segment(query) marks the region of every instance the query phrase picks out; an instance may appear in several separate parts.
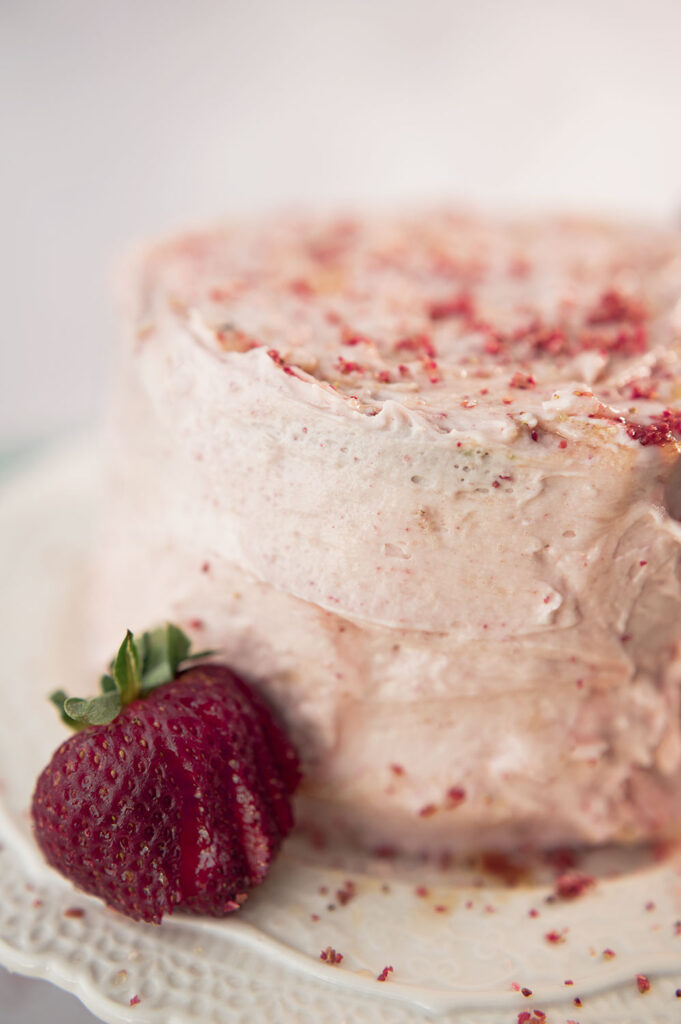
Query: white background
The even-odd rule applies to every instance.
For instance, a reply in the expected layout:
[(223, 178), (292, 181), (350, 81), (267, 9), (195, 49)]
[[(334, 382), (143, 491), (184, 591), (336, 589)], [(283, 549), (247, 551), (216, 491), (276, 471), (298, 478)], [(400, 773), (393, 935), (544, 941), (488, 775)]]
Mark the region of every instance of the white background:
[(497, 205), (563, 205), (674, 217), (681, 202), (681, 3), (677, 0), (448, 0), (62, 0), (0, 0), (0, 279), (2, 290), (0, 442), (96, 416), (106, 382), (106, 361), (116, 331), (110, 280), (114, 261), (131, 240), (231, 211), (308, 201), (341, 203), (453, 198)]
[[(133, 239), (226, 213), (294, 203), (371, 204), (448, 198), (499, 206), (559, 206), (677, 218), (681, 209), (681, 2), (677, 0), (417, 0), (19, 0), (0, 0), (0, 274), (2, 305), (0, 336), (0, 446), (95, 418), (106, 389), (106, 365), (116, 331), (110, 268)], [(47, 1022), (42, 988), (0, 981), (0, 1006), (13, 999), (11, 1022)], [(81, 1021), (69, 997), (50, 999), (49, 1021)]]

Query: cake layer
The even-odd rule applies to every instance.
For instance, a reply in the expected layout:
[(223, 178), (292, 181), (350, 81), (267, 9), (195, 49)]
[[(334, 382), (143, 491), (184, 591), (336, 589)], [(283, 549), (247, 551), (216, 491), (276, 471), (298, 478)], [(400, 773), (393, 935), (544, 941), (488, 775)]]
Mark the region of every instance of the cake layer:
[(307, 766), (301, 816), (367, 845), (430, 849), (634, 838), (673, 831), (681, 809), (679, 616), (681, 612), (678, 441), (681, 416), (676, 411), (681, 313), (681, 241), (670, 232), (570, 222), (492, 223), (436, 212), (418, 217), (372, 221), (275, 220), (187, 237), (157, 247), (143, 257), (112, 418), (110, 484), (98, 567), (96, 614), (101, 645), (108, 650), (122, 627), (141, 628), (166, 617), (182, 623), (268, 694), (288, 721)]

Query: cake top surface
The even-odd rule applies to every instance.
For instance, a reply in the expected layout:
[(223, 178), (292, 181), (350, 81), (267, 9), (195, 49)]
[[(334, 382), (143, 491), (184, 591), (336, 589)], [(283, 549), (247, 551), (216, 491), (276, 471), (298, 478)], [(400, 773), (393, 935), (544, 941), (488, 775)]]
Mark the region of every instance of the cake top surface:
[(351, 217), (280, 216), (186, 235), (157, 246), (146, 257), (140, 332), (148, 329), (160, 311), (170, 310), (223, 354), (248, 359), (262, 349), (280, 372), (333, 392), (358, 412), (376, 416), (390, 399), (442, 431), (483, 429), (503, 434), (523, 423), (530, 435), (545, 418), (590, 420), (644, 445), (676, 441), (681, 435), (681, 315), (681, 233), (647, 226), (560, 217), (520, 221), (487, 219), (448, 209), (401, 216)]

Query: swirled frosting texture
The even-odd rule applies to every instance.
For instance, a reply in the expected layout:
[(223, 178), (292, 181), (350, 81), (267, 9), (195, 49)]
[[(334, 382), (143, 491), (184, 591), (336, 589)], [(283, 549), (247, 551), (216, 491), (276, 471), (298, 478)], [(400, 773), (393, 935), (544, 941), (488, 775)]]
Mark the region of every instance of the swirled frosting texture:
[(681, 583), (679, 439), (681, 435), (681, 239), (670, 231), (562, 219), (512, 223), (435, 211), (399, 218), (278, 218), (190, 235), (153, 247), (139, 260), (111, 425), (110, 484), (98, 569), (98, 612), (101, 643), (167, 616), (180, 621), (266, 690), (287, 718), (307, 765), (301, 818), (369, 845), (422, 849), (625, 839), (674, 831), (681, 806), (681, 732), (679, 721)]

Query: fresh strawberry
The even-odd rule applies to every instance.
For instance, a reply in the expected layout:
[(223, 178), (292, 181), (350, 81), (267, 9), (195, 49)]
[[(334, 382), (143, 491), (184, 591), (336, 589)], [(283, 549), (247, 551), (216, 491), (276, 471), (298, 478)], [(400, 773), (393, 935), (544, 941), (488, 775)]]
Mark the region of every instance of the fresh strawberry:
[(52, 696), (66, 722), (80, 730), (60, 746), (36, 783), (32, 806), (35, 836), (48, 862), (83, 890), (103, 899), (108, 905), (133, 918), (156, 923), (176, 909), (222, 917), (242, 904), (250, 887), (262, 882), (293, 822), (289, 798), (299, 782), (298, 757), (282, 729), (260, 696), (225, 666), (205, 662), (178, 672), (180, 665), (192, 660), (187, 637), (171, 625), (144, 634), (138, 642), (129, 631), (102, 685), (102, 695), (91, 700), (68, 699), (61, 690)]

